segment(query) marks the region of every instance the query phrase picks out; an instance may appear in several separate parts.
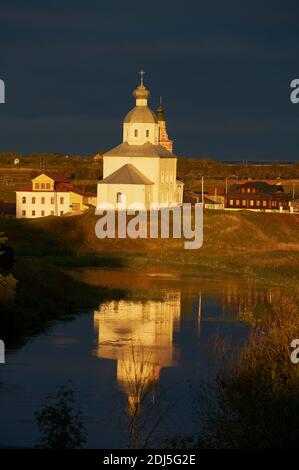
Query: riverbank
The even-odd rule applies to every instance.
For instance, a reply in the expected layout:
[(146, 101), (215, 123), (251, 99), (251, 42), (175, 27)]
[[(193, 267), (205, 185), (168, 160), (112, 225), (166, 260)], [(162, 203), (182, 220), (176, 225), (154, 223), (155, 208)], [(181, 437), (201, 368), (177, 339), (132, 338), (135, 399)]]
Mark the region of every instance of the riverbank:
[(241, 275), (253, 281), (270, 285), (285, 285), (297, 287), (299, 272), (299, 246), (298, 239), (299, 215), (269, 214), (243, 212), (237, 213), (205, 211), (204, 218), (204, 243), (200, 250), (185, 250), (181, 239), (109, 239), (99, 240), (95, 234), (95, 225), (97, 218), (91, 213), (69, 218), (58, 218), (6, 220), (1, 221), (1, 231), (5, 232), (14, 251), (16, 260), (12, 273), (18, 281), (14, 303), (5, 307), (1, 314), (2, 320), (1, 337), (11, 344), (35, 333), (46, 327), (52, 320), (67, 317), (80, 310), (98, 306), (103, 300), (133, 297), (144, 299), (152, 297), (154, 293), (143, 291), (111, 290), (99, 285), (93, 286), (74, 278), (71, 274), (72, 268), (89, 267), (130, 268), (163, 272), (203, 274), (207, 272), (224, 275)]
[(132, 267), (159, 266), (165, 269), (184, 270), (192, 270), (198, 273), (212, 270), (223, 273), (240, 274), (269, 282), (288, 283), (297, 281), (299, 274), (299, 244), (298, 239), (299, 215), (243, 212), (204, 211), (204, 233), (203, 246), (198, 250), (185, 250), (182, 239), (109, 239), (99, 240), (95, 234), (95, 226), (97, 218), (91, 213), (69, 218), (24, 219), (3, 221), (2, 229), (8, 237), (18, 257), (29, 257), (41, 258), (48, 264), (53, 264), (60, 267), (94, 266), (101, 267)]

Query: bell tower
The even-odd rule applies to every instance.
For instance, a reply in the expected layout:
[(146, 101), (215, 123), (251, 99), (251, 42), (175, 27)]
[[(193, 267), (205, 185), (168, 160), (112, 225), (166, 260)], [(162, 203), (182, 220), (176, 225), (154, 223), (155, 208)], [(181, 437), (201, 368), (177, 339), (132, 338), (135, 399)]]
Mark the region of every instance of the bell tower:
[(173, 140), (169, 140), (167, 132), (164, 112), (164, 108), (162, 104), (162, 97), (160, 97), (160, 104), (158, 108), (157, 109), (157, 115), (159, 126), (159, 144), (167, 150), (171, 152), (173, 151)]

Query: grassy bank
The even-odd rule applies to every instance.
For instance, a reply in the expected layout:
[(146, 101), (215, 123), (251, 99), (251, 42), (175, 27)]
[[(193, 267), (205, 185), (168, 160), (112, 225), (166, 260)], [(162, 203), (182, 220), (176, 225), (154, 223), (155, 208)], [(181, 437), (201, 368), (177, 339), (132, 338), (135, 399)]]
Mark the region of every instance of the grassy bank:
[(255, 278), (278, 282), (296, 282), (299, 275), (299, 243), (298, 239), (299, 215), (243, 212), (230, 212), (204, 211), (204, 243), (200, 250), (185, 250), (182, 239), (109, 239), (99, 240), (95, 234), (95, 224), (97, 219), (92, 213), (77, 217), (3, 221), (2, 229), (8, 236), (17, 256), (42, 258), (49, 263), (62, 267), (98, 266), (121, 267), (141, 267), (152, 265), (177, 270), (192, 270), (199, 273), (208, 270), (215, 270), (224, 273), (239, 273)]

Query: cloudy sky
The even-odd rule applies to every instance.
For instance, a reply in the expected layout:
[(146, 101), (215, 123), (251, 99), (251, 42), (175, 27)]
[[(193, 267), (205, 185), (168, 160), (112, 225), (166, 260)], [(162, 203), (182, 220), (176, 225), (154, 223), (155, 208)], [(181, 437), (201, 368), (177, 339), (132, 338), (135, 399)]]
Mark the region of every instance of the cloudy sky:
[(161, 94), (165, 105), (169, 135), (175, 140), (175, 153), (185, 156), (207, 156), (221, 160), (297, 160), (299, 151), (299, 105), (290, 104), (290, 80), (299, 77), (298, 47), (299, 31), (298, 23), (299, 3), (288, 0), (251, 1), (133, 0), (72, 0), (34, 1), (0, 0), (0, 77), (6, 84), (6, 103), (0, 105), (0, 151), (18, 151), (24, 153), (43, 151), (73, 154), (93, 154), (102, 149), (109, 149), (121, 141), (122, 118), (134, 104), (132, 91), (138, 82), (138, 69), (146, 70), (145, 81), (151, 92), (150, 106), (155, 110)]

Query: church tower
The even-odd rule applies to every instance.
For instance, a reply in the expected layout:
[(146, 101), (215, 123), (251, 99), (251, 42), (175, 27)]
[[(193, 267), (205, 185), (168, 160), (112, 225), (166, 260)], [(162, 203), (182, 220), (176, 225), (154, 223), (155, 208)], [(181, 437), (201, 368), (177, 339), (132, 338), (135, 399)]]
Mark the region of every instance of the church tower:
[(164, 112), (164, 108), (162, 104), (162, 97), (160, 97), (160, 104), (158, 108), (157, 109), (157, 115), (159, 126), (159, 145), (160, 145), (170, 152), (174, 151), (173, 150), (173, 140), (169, 140), (166, 128), (166, 125)]

